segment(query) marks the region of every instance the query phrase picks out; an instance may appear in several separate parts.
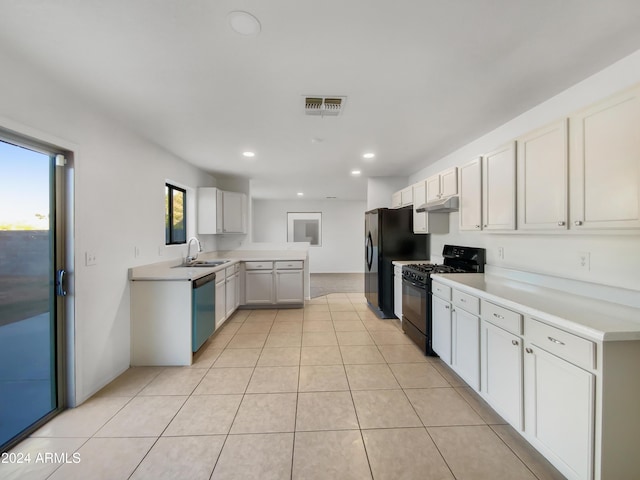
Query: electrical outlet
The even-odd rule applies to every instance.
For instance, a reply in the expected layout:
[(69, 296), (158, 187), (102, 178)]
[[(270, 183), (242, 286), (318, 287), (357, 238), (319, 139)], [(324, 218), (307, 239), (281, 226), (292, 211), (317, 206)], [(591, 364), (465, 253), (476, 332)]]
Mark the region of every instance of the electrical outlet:
[(95, 253), (95, 252), (90, 251), (86, 251), (85, 254), (85, 265), (88, 266), (92, 266), (97, 264), (97, 257)]
[(159, 246), (158, 249), (158, 256), (163, 256), (164, 252), (164, 246)]
[(578, 252), (578, 266), (580, 270), (585, 271), (589, 271), (590, 269), (590, 252)]
[(140, 248), (138, 246), (134, 246), (134, 258), (138, 258), (140, 255)]
[(498, 247), (498, 258), (502, 260), (504, 260), (504, 247)]

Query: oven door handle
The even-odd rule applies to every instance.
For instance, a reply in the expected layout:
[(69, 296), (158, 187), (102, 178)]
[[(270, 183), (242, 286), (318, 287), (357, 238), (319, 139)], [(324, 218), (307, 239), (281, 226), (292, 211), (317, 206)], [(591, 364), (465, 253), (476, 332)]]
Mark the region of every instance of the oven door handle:
[(403, 279), (403, 282), (405, 282), (419, 289), (424, 290), (426, 289), (426, 287), (425, 285), (421, 285), (410, 281), (406, 279)]

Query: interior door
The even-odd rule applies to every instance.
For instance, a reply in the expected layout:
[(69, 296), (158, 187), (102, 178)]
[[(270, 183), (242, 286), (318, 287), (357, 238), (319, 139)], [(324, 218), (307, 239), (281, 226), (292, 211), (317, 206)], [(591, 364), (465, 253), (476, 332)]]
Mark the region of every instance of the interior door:
[(15, 145), (12, 139), (0, 142), (0, 205), (4, 205), (0, 212), (0, 450), (4, 450), (21, 439), (62, 408), (61, 329), (61, 300), (56, 295), (64, 295), (64, 271), (59, 271), (62, 259), (62, 234), (56, 233), (61, 219), (60, 197), (62, 176), (57, 170), (55, 154), (37, 148), (33, 149)]

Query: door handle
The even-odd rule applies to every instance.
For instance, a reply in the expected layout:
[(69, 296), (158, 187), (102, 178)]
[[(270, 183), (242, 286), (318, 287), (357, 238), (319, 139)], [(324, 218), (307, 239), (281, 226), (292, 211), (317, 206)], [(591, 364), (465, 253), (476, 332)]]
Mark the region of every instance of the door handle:
[(57, 296), (63, 297), (67, 295), (67, 292), (64, 285), (65, 281), (66, 272), (63, 268), (56, 271), (55, 288)]
[(372, 237), (370, 232), (368, 233), (367, 242), (367, 250), (366, 254), (367, 258), (366, 258), (368, 269), (369, 270), (371, 270), (373, 259), (373, 252)]

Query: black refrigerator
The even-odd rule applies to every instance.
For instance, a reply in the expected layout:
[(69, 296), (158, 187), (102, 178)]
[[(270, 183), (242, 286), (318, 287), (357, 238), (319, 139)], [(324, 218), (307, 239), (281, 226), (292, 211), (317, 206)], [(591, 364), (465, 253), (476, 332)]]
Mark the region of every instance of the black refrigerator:
[(382, 208), (371, 210), (365, 213), (365, 296), (370, 307), (380, 318), (395, 318), (394, 311), (394, 291), (393, 287), (394, 275), (392, 260), (424, 260), (429, 258), (428, 234), (413, 234), (413, 209), (409, 207), (397, 209)]

